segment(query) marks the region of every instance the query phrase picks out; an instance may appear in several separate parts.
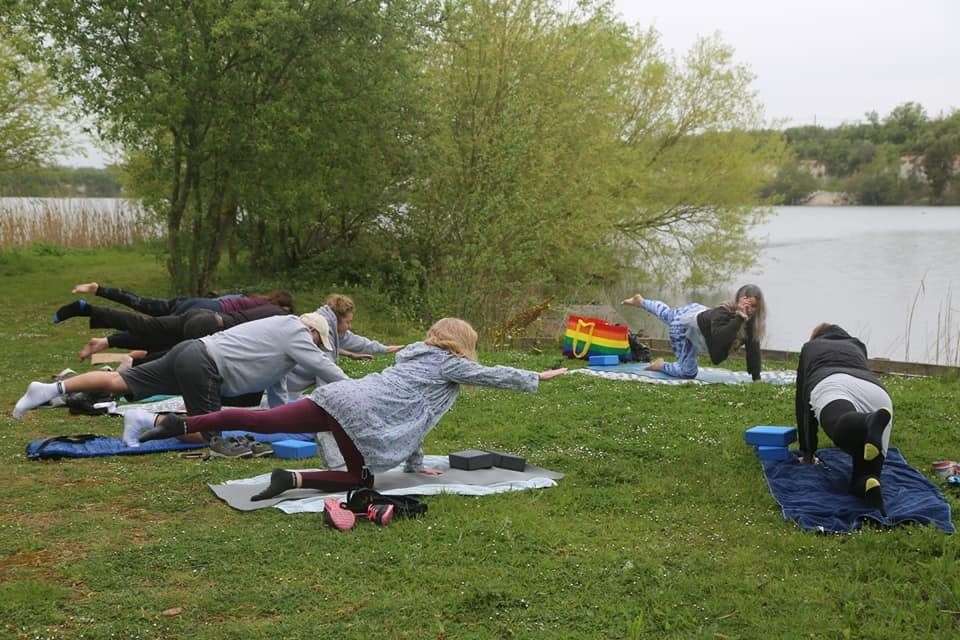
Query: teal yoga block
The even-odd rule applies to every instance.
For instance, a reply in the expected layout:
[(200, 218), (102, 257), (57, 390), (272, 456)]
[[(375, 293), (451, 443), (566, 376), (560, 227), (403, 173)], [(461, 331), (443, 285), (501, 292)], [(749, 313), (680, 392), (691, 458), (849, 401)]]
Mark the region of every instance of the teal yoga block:
[(619, 364), (619, 357), (615, 355), (591, 355), (588, 359), (589, 366), (615, 366)]
[(281, 440), (271, 444), (275, 457), (286, 459), (296, 459), (314, 457), (317, 453), (317, 446), (316, 442), (293, 440)]
[(786, 446), (756, 446), (756, 453), (761, 460), (770, 461), (776, 461), (789, 460), (794, 456)]
[(779, 426), (773, 426), (759, 425), (746, 430), (744, 435), (745, 441), (749, 444), (756, 446), (781, 447), (786, 447), (797, 439), (797, 430), (795, 427)]

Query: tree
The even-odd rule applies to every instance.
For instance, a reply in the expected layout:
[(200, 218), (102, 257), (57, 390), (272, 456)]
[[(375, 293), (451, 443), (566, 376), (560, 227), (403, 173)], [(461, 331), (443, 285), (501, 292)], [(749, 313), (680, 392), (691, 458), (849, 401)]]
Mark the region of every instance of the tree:
[(0, 171), (10, 171), (43, 164), (49, 161), (55, 153), (63, 148), (62, 105), (48, 79), (42, 66), (30, 63), (16, 51), (9, 34), (4, 38), (4, 31), (0, 28)]
[[(101, 136), (124, 147), (135, 173), (131, 182), (165, 223), (169, 270), (177, 288), (198, 292), (209, 290), (223, 250), (238, 221), (251, 215), (251, 203), (245, 201), (267, 184), (280, 194), (289, 183), (282, 172), (301, 160), (307, 165), (328, 136), (336, 138), (337, 124), (328, 114), (343, 113), (346, 102), (362, 113), (362, 97), (381, 74), (365, 75), (385, 42), (394, 43), (414, 2), (259, 0), (119, 0), (77, 3), (48, 0), (21, 2), (15, 23), (33, 37), (33, 54), (46, 61), (64, 93), (76, 96), (83, 111), (97, 122)], [(394, 59), (389, 56), (379, 62), (389, 68)], [(272, 213), (282, 220), (287, 214), (280, 208)]]
[(752, 260), (745, 230), (754, 219), (756, 193), (780, 147), (771, 136), (759, 136), (745, 131), (760, 121), (747, 70), (733, 62), (731, 50), (715, 39), (702, 40), (680, 64), (665, 55), (655, 32), (631, 30), (612, 15), (606, 2), (582, 2), (569, 12), (546, 0), (466, 0), (449, 4), (443, 29), (428, 59), (424, 130), (408, 205), (394, 217), (405, 248), (422, 267), (425, 316), (456, 312), (492, 329), (521, 311), (540, 307), (543, 301), (614, 283), (629, 274), (695, 283), (714, 280)]
[(925, 142), (925, 147), (923, 153), (923, 167), (930, 185), (931, 201), (936, 202), (941, 202), (946, 189), (954, 177), (954, 161), (960, 153), (960, 111), (955, 111), (949, 116), (938, 121), (932, 129)]

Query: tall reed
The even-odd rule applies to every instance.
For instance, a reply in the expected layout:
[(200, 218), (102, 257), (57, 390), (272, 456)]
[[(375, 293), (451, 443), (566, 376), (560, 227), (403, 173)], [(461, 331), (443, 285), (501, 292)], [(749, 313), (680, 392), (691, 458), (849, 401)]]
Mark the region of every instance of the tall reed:
[(0, 250), (42, 243), (73, 248), (87, 248), (128, 245), (157, 238), (161, 235), (159, 226), (148, 221), (146, 213), (138, 202), (127, 200), (113, 199), (0, 198)]

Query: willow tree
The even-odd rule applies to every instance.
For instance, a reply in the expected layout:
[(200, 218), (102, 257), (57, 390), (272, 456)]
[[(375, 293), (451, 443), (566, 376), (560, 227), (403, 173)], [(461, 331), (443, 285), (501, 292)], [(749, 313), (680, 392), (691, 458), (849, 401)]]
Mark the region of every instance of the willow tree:
[(675, 61), (661, 49), (655, 32), (629, 29), (604, 2), (579, 2), (572, 11), (551, 0), (464, 0), (447, 4), (447, 21), (435, 44), (426, 73), (427, 114), (409, 206), (397, 216), (404, 243), (422, 266), (426, 314), (458, 313), (491, 328), (548, 300), (598, 290), (630, 273), (676, 281), (697, 282), (717, 278), (750, 260), (746, 229), (756, 216), (756, 194), (777, 144), (747, 130), (759, 123), (759, 108), (750, 89), (750, 73), (734, 63), (731, 50), (715, 39), (701, 40), (682, 61)]
[[(56, 0), (23, 0), (9, 20), (17, 28), (33, 37), (33, 54), (46, 61), (65, 95), (75, 96), (81, 109), (98, 124), (100, 136), (121, 146), (131, 159), (136, 190), (160, 215), (166, 227), (168, 266), (177, 288), (201, 293), (211, 286), (225, 244), (239, 218), (257, 214), (245, 200), (264, 193), (260, 187), (286, 184), (292, 160), (305, 159), (330, 139), (345, 145), (336, 122), (316, 116), (346, 103), (363, 112), (365, 88), (382, 74), (369, 73), (375, 62), (389, 68), (393, 60), (384, 54), (382, 42), (394, 42), (391, 32), (406, 14), (396, 9), (417, 3), (368, 0), (102, 0), (75, 3)], [(286, 218), (286, 211), (273, 211), (274, 217)]]

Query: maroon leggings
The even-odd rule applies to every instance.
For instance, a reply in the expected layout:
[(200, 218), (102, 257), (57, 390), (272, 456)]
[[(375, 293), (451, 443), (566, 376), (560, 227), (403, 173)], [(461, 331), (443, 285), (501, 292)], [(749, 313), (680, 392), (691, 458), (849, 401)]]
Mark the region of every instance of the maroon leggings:
[(331, 432), (346, 463), (347, 471), (296, 471), (300, 475), (302, 487), (328, 491), (337, 491), (359, 487), (373, 480), (364, 475), (364, 458), (339, 423), (322, 408), (309, 399), (305, 398), (270, 410), (255, 410), (230, 408), (211, 413), (186, 417), (186, 433), (228, 430), (245, 430), (260, 433), (286, 433)]

